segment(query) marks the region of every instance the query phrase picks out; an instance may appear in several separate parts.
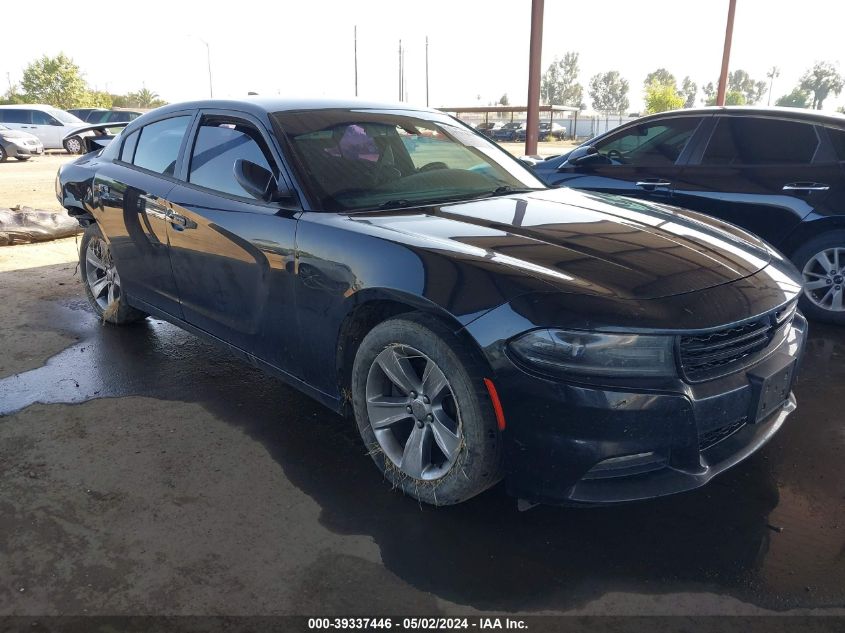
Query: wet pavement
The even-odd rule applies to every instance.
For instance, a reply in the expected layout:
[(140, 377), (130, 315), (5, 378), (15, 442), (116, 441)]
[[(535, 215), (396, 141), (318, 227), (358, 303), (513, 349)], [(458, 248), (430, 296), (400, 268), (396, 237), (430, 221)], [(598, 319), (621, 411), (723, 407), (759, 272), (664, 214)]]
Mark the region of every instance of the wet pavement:
[(656, 501), (594, 510), (542, 507), (520, 514), (501, 485), (461, 506), (436, 509), (422, 506), (390, 489), (364, 452), (354, 426), (290, 388), (165, 322), (151, 320), (126, 328), (102, 327), (88, 308), (79, 283), (64, 284), (73, 267), (56, 265), (0, 275), (0, 287), (26, 288), (25, 278), (39, 278), (42, 289), (32, 296), (16, 295), (18, 320), (0, 320), (2, 337), (44, 337), (52, 346), (36, 361), (19, 350), (11, 358), (29, 371), (0, 373), (0, 552), (0, 613), (342, 613), (471, 613), (475, 610), (598, 613), (745, 613), (845, 609), (845, 330), (811, 323), (811, 338), (796, 389), (799, 407), (780, 433), (759, 453), (698, 491)]

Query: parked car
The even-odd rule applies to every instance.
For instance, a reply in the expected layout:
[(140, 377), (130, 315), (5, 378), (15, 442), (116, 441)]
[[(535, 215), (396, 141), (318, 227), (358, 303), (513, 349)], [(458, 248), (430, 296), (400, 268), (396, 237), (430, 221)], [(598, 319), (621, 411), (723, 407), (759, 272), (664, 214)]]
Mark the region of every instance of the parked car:
[(695, 210), (731, 222), (759, 235), (787, 255), (802, 272), (805, 285), (800, 307), (810, 318), (845, 325), (845, 120), (845, 116), (786, 108), (725, 107), (682, 110), (645, 117), (619, 127), (588, 142), (570, 152), (534, 165), (535, 173), (548, 184), (625, 195)]
[(492, 136), (493, 139), (500, 142), (510, 142), (515, 141), (515, 138), (518, 131), (525, 129), (525, 122), (516, 121), (512, 121), (493, 131)]
[(0, 162), (4, 162), (11, 157), (23, 161), (27, 160), (34, 155), (39, 155), (43, 153), (44, 149), (43, 145), (39, 139), (33, 135), (19, 130), (13, 130), (0, 123)]
[(94, 124), (101, 123), (124, 122), (129, 122), (139, 117), (143, 113), (139, 112), (126, 110), (107, 110), (107, 111), (91, 113), (86, 120), (86, 122)]
[[(538, 141), (560, 140), (564, 138), (566, 133), (566, 128), (557, 123), (550, 123), (546, 121), (539, 123), (538, 136)], [(527, 126), (522, 126), (515, 131), (513, 140), (516, 142), (525, 142), (527, 135)]]
[(504, 126), (504, 122), (497, 121), (495, 122), (485, 122), (480, 124), (476, 126), (475, 130), (488, 138), (492, 138), (494, 132)]
[(164, 106), (133, 121), (107, 146), (60, 167), (57, 183), (61, 203), (85, 228), (80, 250), (81, 277), (93, 311), (107, 323), (126, 324), (153, 315), (220, 344), (339, 412), (353, 412), (367, 452), (391, 484), (423, 502), (440, 505), (462, 502), (506, 477), (509, 492), (525, 502), (607, 503), (648, 498), (696, 488), (756, 451), (779, 429), (796, 405), (790, 390), (805, 339), (806, 321), (796, 309), (801, 279), (792, 265), (764, 242), (733, 226), (643, 201), (565, 189), (549, 190), (515, 158), (449, 115), (403, 105), (263, 99), (202, 101)]
[(34, 104), (24, 105), (0, 105), (0, 122), (11, 129), (27, 132), (39, 138), (43, 145), (44, 149), (64, 149), (70, 153), (80, 153), (83, 148), (82, 138), (88, 133), (83, 132), (78, 135), (67, 136), (73, 131), (84, 126), (84, 122), (77, 117), (63, 110), (48, 105)]
[(84, 122), (87, 122), (89, 116), (97, 113), (108, 112), (108, 110), (104, 108), (74, 108), (65, 110), (69, 113), (75, 116)]
[(142, 113), (130, 110), (111, 110), (103, 108), (75, 108), (66, 111), (76, 116), (85, 122), (95, 124), (99, 123), (118, 122), (129, 122), (139, 117)]

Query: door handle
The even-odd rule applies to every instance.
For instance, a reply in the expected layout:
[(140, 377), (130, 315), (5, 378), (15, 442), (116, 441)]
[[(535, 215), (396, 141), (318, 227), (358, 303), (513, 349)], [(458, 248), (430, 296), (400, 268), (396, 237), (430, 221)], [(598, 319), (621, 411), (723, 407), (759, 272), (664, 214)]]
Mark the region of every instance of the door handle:
[(805, 191), (809, 192), (814, 191), (826, 191), (830, 189), (829, 185), (823, 183), (807, 182), (797, 182), (795, 183), (791, 183), (785, 184), (782, 188), (783, 191)]
[(162, 220), (166, 220), (169, 212), (167, 208), (159, 203), (157, 198), (146, 195), (142, 195), (138, 199), (143, 202), (143, 206), (142, 210), (148, 215)]
[(634, 184), (638, 187), (646, 189), (660, 187), (671, 187), (672, 183), (668, 181), (654, 179), (656, 180), (652, 180), (638, 181)]
[(187, 218), (181, 215), (171, 212), (168, 217), (168, 219), (172, 224), (176, 224), (186, 228), (188, 222)]

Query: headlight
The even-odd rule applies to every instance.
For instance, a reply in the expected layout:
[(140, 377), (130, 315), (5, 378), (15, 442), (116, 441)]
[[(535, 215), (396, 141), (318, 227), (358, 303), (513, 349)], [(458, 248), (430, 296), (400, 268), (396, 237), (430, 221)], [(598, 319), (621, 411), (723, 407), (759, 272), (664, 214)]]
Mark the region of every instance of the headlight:
[(670, 336), (623, 334), (610, 334), (544, 329), (531, 331), (509, 342), (509, 350), (523, 363), (545, 372), (599, 376), (642, 377), (671, 377), (676, 375), (674, 355), (674, 338)]

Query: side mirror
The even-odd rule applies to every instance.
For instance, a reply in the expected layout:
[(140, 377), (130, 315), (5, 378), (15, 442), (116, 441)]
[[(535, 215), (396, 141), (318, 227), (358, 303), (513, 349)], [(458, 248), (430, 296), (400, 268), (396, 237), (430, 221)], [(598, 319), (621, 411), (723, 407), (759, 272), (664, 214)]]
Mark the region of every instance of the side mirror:
[(570, 153), (565, 162), (571, 165), (579, 165), (588, 161), (594, 156), (598, 155), (598, 150), (594, 145), (578, 146)]
[(277, 202), (293, 196), (292, 192), (287, 189), (280, 189), (276, 179), (270, 171), (260, 165), (244, 159), (237, 159), (234, 164), (234, 175), (239, 185), (253, 197), (266, 202)]

